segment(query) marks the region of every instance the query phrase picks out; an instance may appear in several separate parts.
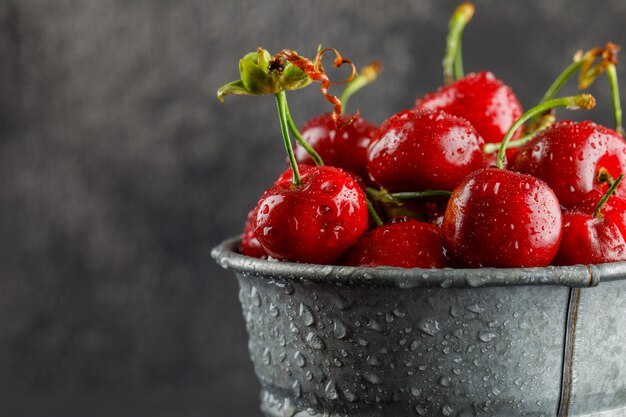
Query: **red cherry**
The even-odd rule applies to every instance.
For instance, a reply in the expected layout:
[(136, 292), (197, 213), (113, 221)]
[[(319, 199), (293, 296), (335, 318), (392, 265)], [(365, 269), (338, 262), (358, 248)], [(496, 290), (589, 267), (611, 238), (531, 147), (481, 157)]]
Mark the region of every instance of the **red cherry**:
[(543, 181), (531, 176), (500, 169), (482, 169), (471, 174), (454, 190), (448, 204), (444, 219), (443, 228), (444, 240), (449, 256), (461, 266), (476, 267), (519, 267), (548, 266), (556, 253), (561, 237), (561, 227), (562, 223), (560, 204), (552, 191)]
[[(317, 151), (326, 165), (337, 167), (358, 175), (364, 178), (368, 178), (367, 169), (367, 149), (377, 127), (358, 115), (351, 123), (338, 129), (332, 119), (331, 114), (327, 113), (319, 116), (308, 121), (301, 130), (301, 135), (311, 147)], [(303, 147), (297, 144), (295, 151), (297, 161), (301, 164), (314, 165), (314, 161)]]
[(257, 212), (255, 226), (255, 235), (268, 254), (274, 258), (309, 263), (329, 264), (335, 261), (368, 229), (368, 211), (364, 194), (352, 177), (338, 168), (323, 166), (300, 170), (302, 182), (298, 187), (287, 181), (279, 182), (267, 191), (257, 204)]
[(389, 191), (416, 191), (432, 189), (452, 190), (468, 174), (483, 166), (483, 140), (466, 120), (440, 111), (402, 111), (384, 122), (377, 133), (377, 139), (370, 146), (368, 152), (368, 167), (371, 178)]
[[(469, 74), (449, 85), (441, 88), (436, 92), (428, 94), (416, 101), (416, 109), (441, 110), (469, 121), (486, 143), (494, 143), (501, 142), (505, 134), (513, 124), (522, 114), (522, 107), (512, 90), (490, 72), (481, 72), (477, 74)], [(520, 131), (518, 130), (513, 138), (519, 137)]]
[(446, 266), (441, 231), (437, 226), (405, 217), (395, 219), (390, 223), (372, 230), (363, 235), (351, 249), (346, 256), (345, 265), (374, 267), (381, 266), (392, 266), (406, 268), (442, 268)]
[(563, 218), (563, 235), (559, 249), (553, 263), (557, 265), (592, 264), (596, 264), (626, 260), (626, 241), (617, 224), (605, 218), (596, 218), (588, 214), (576, 213), (564, 213)]
[[(624, 198), (613, 195), (605, 204), (601, 211), (603, 219), (615, 223), (620, 230), (623, 236), (626, 237), (626, 199)], [(572, 208), (572, 212), (584, 213), (590, 215), (593, 213), (598, 202), (602, 197), (601, 193), (594, 190), (589, 195), (583, 202)]]
[(267, 254), (265, 250), (258, 241), (254, 232), (257, 206), (255, 206), (248, 214), (242, 238), (240, 251), (244, 255), (257, 258), (266, 258)]
[[(511, 165), (513, 169), (538, 177), (550, 186), (564, 207), (569, 208), (576, 206), (588, 198), (593, 191), (603, 194), (609, 186), (597, 182), (598, 171), (603, 168), (611, 175), (615, 177), (626, 170), (626, 143), (615, 131), (589, 121), (580, 122), (562, 121), (542, 131), (528, 143), (521, 147), (517, 156)], [(621, 184), (615, 195), (626, 197), (626, 185)]]

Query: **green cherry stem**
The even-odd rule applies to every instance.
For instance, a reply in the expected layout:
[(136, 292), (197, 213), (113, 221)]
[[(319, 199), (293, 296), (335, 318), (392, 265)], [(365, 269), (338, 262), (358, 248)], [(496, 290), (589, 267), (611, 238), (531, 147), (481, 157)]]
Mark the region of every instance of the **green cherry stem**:
[(582, 59), (575, 59), (569, 66), (565, 68), (563, 72), (559, 75), (548, 89), (539, 103), (543, 103), (553, 98), (567, 81), (574, 73), (580, 69), (584, 62)]
[(613, 107), (615, 123), (615, 131), (623, 137), (625, 136), (624, 129), (622, 123), (622, 111), (620, 99), (619, 86), (617, 78), (617, 73), (615, 64), (609, 64), (606, 69), (607, 76), (609, 80), (612, 95)]
[(450, 197), (452, 193), (451, 191), (441, 190), (426, 190), (428, 191), (406, 192), (390, 193), (389, 196), (396, 200), (408, 200), (428, 197), (441, 196)]
[(286, 94), (284, 90), (279, 92), (275, 95), (278, 111), (280, 123), (284, 144), (292, 171), (293, 183), (295, 186), (299, 186), (302, 182), (302, 181), (296, 159), (294, 154), (293, 147), (289, 134), (288, 110), (287, 109)]
[[(557, 119), (551, 114), (544, 114), (540, 119), (539, 123), (534, 131), (526, 135), (519, 139), (512, 141), (510, 141), (506, 147), (507, 149), (516, 148), (520, 147), (524, 145), (534, 138), (540, 131), (544, 130), (552, 125)], [(484, 145), (484, 153), (489, 154), (499, 151), (502, 143), (488, 143)]]
[(288, 126), (290, 130), (293, 134), (298, 142), (307, 152), (311, 157), (317, 166), (323, 166), (324, 164), (322, 159), (318, 152), (313, 148), (310, 145), (301, 135), (290, 114), (285, 97), (285, 101), (287, 120)]
[(370, 199), (366, 194), (366, 200), (368, 211), (374, 222), (377, 227), (379, 227), (383, 225), (384, 224), (379, 215), (375, 209)]
[(591, 109), (595, 106), (595, 98), (589, 94), (582, 94), (580, 95), (553, 99), (540, 104), (524, 113), (509, 129), (500, 145), (497, 160), (497, 167), (503, 170), (505, 156), (507, 147), (514, 133), (527, 121), (539, 115), (548, 110), (559, 107), (566, 107), (573, 110), (578, 108)]
[(607, 191), (597, 204), (594, 210), (593, 215), (594, 218), (599, 218), (602, 216), (601, 211), (609, 199), (615, 192), (617, 188), (621, 182), (625, 174), (620, 174), (613, 182)]
[(461, 38), (465, 27), (474, 15), (475, 9), (474, 5), (469, 2), (464, 2), (455, 10), (449, 22), (449, 29), (446, 41), (446, 50), (443, 61), (444, 81), (444, 85), (450, 85), (455, 79), (463, 78), (463, 70), (461, 52)]
[(344, 113), (348, 102), (351, 96), (360, 89), (376, 80), (380, 72), (382, 66), (379, 61), (375, 61), (362, 69), (360, 73), (349, 82), (344, 89), (340, 97), (340, 100), (343, 106), (342, 109), (342, 114)]
[(367, 186), (366, 191), (369, 196), (375, 200), (385, 203), (399, 203), (403, 200), (409, 200), (428, 197), (441, 196), (449, 197), (452, 193), (450, 191), (442, 190), (431, 190), (412, 192), (406, 192), (390, 193), (383, 189), (379, 190)]

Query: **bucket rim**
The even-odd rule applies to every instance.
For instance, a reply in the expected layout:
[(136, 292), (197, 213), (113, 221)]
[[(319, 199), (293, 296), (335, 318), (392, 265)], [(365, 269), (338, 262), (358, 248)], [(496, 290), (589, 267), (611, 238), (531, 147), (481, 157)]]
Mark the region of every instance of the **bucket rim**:
[(389, 267), (361, 267), (309, 264), (284, 261), (275, 261), (250, 257), (237, 252), (242, 236), (236, 236), (225, 240), (212, 249), (211, 254), (222, 268), (246, 275), (256, 275), (285, 282), (294, 281), (307, 281), (344, 286), (374, 287), (389, 286), (404, 288), (428, 287), (451, 288), (469, 288), (527, 286), (559, 286), (576, 288), (593, 287), (602, 282), (626, 280), (626, 262), (619, 262), (591, 265), (555, 266), (524, 268), (454, 268), (432, 269)]

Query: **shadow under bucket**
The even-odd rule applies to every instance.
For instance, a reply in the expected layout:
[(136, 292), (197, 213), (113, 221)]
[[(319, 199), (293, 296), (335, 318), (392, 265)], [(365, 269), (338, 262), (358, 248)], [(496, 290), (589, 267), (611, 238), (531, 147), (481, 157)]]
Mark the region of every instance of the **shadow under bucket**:
[(251, 258), (237, 253), (238, 239), (229, 239), (213, 249), (212, 255), (221, 266), (235, 272), (240, 286), (239, 296), (249, 335), (249, 351), (262, 387), (262, 411), (272, 417), (347, 416), (371, 417), (420, 416), (626, 416), (626, 263), (585, 266), (502, 269), (440, 269), (362, 268), (275, 262)]

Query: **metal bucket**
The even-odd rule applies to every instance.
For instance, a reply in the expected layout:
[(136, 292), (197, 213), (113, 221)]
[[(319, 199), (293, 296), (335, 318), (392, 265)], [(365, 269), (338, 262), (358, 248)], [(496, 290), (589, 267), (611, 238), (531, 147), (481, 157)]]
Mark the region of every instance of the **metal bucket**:
[(230, 238), (211, 252), (221, 266), (234, 271), (241, 287), (239, 295), (249, 335), (249, 351), (262, 387), (262, 412), (271, 417), (348, 416), (368, 417), (379, 416), (626, 416), (626, 263), (584, 266), (513, 269), (454, 269), (432, 270), (389, 268), (360, 268), (273, 262), (243, 256), (234, 251), (239, 240)]

